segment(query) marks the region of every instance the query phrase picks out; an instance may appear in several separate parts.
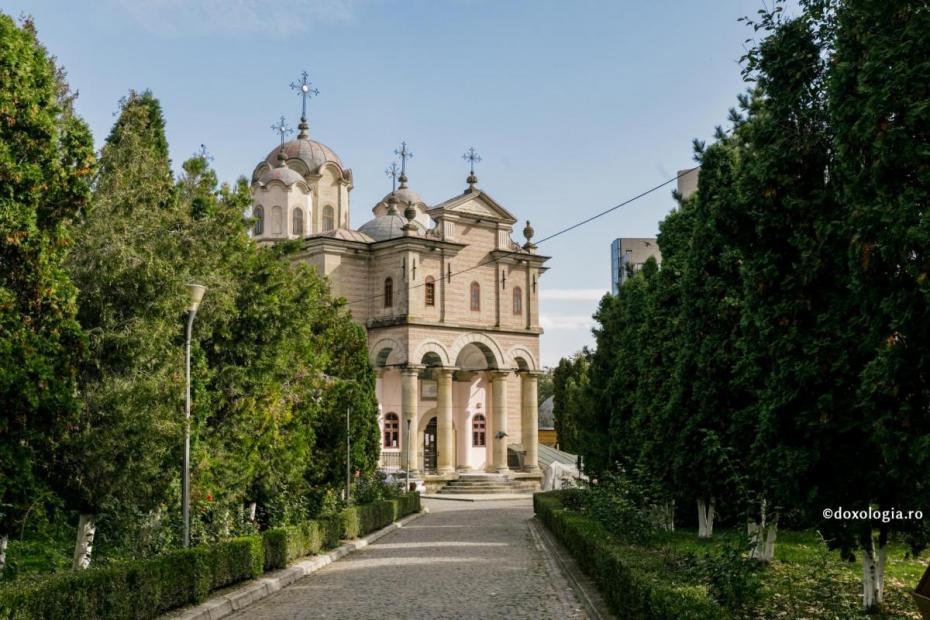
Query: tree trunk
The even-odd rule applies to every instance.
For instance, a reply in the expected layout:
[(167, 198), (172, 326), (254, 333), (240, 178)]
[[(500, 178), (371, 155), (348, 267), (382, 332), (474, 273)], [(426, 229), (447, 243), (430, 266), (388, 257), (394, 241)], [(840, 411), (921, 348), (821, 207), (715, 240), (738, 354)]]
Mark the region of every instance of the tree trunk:
[(760, 509), (758, 521), (748, 523), (747, 526), (750, 542), (753, 546), (750, 557), (759, 561), (768, 563), (774, 558), (774, 549), (777, 533), (777, 526), (778, 518), (776, 513), (770, 520), (767, 511), (767, 504), (765, 500), (760, 501)]
[(662, 505), (664, 522), (663, 527), (665, 531), (673, 532), (675, 528), (674, 523), (675, 504), (674, 500), (670, 500)]
[(256, 518), (256, 514), (257, 504), (256, 502), (252, 502), (250, 505), (249, 514), (249, 521), (254, 522)]
[(0, 578), (2, 578), (2, 574), (4, 570), (5, 566), (6, 556), (6, 552), (9, 538), (8, 534), (2, 534), (0, 537)]
[(877, 555), (874, 540), (870, 534), (863, 553), (863, 610), (870, 612), (879, 612), (883, 604), (884, 569), (887, 553), (887, 542), (885, 536), (879, 536), (879, 545)]
[(711, 496), (709, 499), (699, 498), (697, 501), (699, 527), (698, 538), (711, 538), (713, 533), (713, 527), (715, 512), (715, 499)]
[(79, 518), (78, 529), (72, 568), (75, 570), (89, 568), (91, 561), (92, 547), (96, 529), (94, 515), (90, 514), (81, 514)]

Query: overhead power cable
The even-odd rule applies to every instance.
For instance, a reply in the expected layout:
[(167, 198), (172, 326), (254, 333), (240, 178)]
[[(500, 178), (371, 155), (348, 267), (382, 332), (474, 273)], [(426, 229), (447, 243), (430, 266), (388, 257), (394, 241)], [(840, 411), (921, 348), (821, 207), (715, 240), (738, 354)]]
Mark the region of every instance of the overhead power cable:
[[(700, 168), (694, 167), (689, 169), (681, 171), (673, 177), (615, 205), (547, 236), (536, 242), (537, 246), (548, 241), (578, 228), (598, 219), (653, 193), (686, 175)], [(459, 275), (464, 274), (484, 266), (499, 262), (498, 258), (492, 258), (472, 266), (450, 274), (443, 274), (442, 277), (450, 278)], [(381, 293), (347, 302), (350, 305), (382, 299), (385, 295)], [(425, 286), (425, 282), (410, 287), (411, 290)]]

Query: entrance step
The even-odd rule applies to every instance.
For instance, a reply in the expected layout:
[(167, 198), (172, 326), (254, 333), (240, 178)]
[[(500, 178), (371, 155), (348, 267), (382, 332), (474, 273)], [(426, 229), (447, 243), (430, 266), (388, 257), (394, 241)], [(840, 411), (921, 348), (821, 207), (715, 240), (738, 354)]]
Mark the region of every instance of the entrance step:
[(491, 473), (462, 473), (457, 480), (450, 481), (437, 493), (452, 495), (467, 495), (478, 494), (483, 495), (500, 494), (528, 493), (533, 491), (533, 485), (513, 480), (504, 475)]

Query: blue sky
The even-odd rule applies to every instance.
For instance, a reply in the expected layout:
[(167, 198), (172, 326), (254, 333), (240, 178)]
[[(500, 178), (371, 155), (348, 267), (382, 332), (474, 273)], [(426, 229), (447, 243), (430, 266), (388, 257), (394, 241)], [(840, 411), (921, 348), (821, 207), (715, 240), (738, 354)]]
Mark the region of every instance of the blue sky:
[[(473, 144), (483, 158), (476, 171), (482, 187), (522, 221), (530, 218), (539, 239), (659, 183), (692, 164), (691, 139), (708, 139), (743, 89), (738, 61), (753, 31), (736, 20), (763, 7), (761, 0), (668, 1), (330, 0), (101, 0), (95, 2), (6, 0), (4, 12), (34, 15), (40, 38), (67, 70), (72, 87), (79, 91), (78, 112), (89, 122), (98, 144), (107, 136), (119, 98), (130, 89), (151, 89), (163, 104), (174, 167), (205, 144), (222, 181), (248, 174), (278, 141), (269, 126), (283, 113), (295, 127), (301, 102), (288, 87), (305, 68), (321, 95), (310, 103), (311, 136), (332, 147), (354, 174), (351, 223), (355, 228), (371, 217), (370, 209), (391, 187), (384, 172), (401, 140), (406, 140), (415, 154), (409, 165), (410, 185), (433, 205), (461, 192), (468, 170), (460, 155)], [(673, 203), (670, 186), (604, 218), (540, 246), (539, 252), (553, 257), (541, 282), (542, 361), (548, 365), (592, 342), (590, 316), (610, 282), (609, 244), (615, 236), (653, 236)]]

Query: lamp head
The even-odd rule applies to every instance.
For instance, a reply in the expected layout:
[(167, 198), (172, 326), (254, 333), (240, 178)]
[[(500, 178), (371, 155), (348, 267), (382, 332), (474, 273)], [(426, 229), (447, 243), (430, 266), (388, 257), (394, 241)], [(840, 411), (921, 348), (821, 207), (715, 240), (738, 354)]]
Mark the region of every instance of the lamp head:
[(187, 286), (188, 294), (190, 302), (189, 311), (196, 312), (207, 289), (205, 286), (197, 284), (188, 284)]

